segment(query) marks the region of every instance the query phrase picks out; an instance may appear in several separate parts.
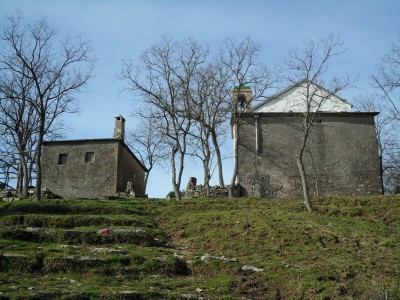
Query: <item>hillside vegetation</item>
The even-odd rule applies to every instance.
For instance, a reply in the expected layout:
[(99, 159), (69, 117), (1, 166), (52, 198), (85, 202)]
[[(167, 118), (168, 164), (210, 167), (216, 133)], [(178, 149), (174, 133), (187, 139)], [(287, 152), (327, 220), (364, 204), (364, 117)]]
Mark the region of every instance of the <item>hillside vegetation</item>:
[(312, 199), (317, 213), (311, 214), (306, 211), (300, 199), (284, 200), (247, 199), (208, 199), (184, 200), (180, 202), (148, 199), (128, 200), (46, 200), (39, 203), (24, 201), (0, 204), (0, 299), (271, 299), (400, 299), (400, 196), (395, 196), (356, 198), (324, 198)]

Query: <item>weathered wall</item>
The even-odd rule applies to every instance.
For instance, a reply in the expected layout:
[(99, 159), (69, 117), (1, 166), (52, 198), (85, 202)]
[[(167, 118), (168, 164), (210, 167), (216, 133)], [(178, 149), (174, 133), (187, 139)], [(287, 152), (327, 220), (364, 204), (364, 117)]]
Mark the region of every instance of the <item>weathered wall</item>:
[[(323, 113), (318, 116), (311, 131), (308, 145), (311, 150), (311, 155), (305, 153), (306, 172), (311, 193), (315, 193), (317, 184), (321, 195), (359, 195), (380, 194), (378, 151), (374, 128), (374, 113)], [(239, 128), (239, 178), (243, 194), (261, 197), (298, 197), (302, 195), (300, 179), (295, 157), (295, 152), (301, 137), (300, 120), (297, 114), (271, 113), (260, 113), (258, 123), (258, 151), (256, 151), (256, 128), (253, 114), (249, 114), (244, 123)], [(314, 161), (315, 172), (312, 167), (311, 156)]]
[[(111, 196), (116, 194), (117, 172), (117, 155), (119, 142), (111, 140), (101, 140), (46, 142), (43, 148), (43, 188), (47, 188), (55, 194), (64, 198), (97, 198), (103, 196)], [(95, 155), (93, 162), (85, 163), (85, 152), (93, 151)], [(59, 165), (58, 160), (59, 154), (68, 154), (67, 165)]]
[(119, 142), (119, 150), (118, 170), (117, 187), (118, 191), (122, 192), (126, 191), (128, 181), (130, 180), (133, 184), (133, 188), (135, 193), (137, 197), (141, 197), (145, 196), (144, 184), (144, 180), (145, 172), (140, 164), (133, 156), (129, 149), (123, 144)]

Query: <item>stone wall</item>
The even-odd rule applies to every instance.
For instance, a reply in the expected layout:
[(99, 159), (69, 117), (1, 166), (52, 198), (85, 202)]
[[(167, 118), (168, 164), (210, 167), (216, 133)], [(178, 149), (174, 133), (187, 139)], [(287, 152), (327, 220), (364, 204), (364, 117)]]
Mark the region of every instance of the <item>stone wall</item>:
[[(63, 198), (97, 198), (101, 196), (113, 196), (117, 191), (117, 167), (118, 145), (121, 141), (109, 139), (105, 140), (85, 140), (71, 141), (45, 142), (43, 149), (43, 163), (42, 186)], [(58, 160), (61, 153), (67, 155), (66, 164), (60, 164)], [(85, 154), (92, 151), (93, 156), (91, 161), (86, 161)]]
[[(24, 198), (20, 198), (18, 190), (14, 189), (0, 189), (0, 202), (9, 202), (18, 201), (22, 199)], [(52, 192), (47, 189), (42, 189), (41, 195), (41, 199), (55, 199), (59, 198), (58, 196), (53, 194)], [(34, 188), (30, 188), (29, 190), (28, 188), (28, 198), (32, 199), (34, 198), (35, 190)]]
[[(188, 186), (185, 192), (184, 197), (184, 198), (188, 198), (190, 199), (192, 198), (207, 197), (207, 189), (205, 186), (201, 185), (196, 185), (194, 186), (190, 184), (190, 186), (188, 183)], [(229, 190), (229, 186), (211, 186), (210, 189), (210, 197), (228, 197), (229, 193), (228, 188)]]
[[(145, 195), (144, 181), (145, 175), (145, 171), (142, 166), (140, 162), (136, 159), (134, 155), (124, 143), (120, 143), (118, 150), (118, 163), (117, 186), (117, 191), (123, 192), (134, 193), (136, 197), (144, 197)], [(130, 184), (131, 191), (126, 191)]]
[[(379, 176), (378, 149), (375, 136), (374, 121), (375, 113), (321, 113), (316, 118), (309, 137), (308, 144), (311, 153), (304, 153), (304, 159), (310, 192), (314, 194), (319, 190), (319, 195), (346, 195), (350, 196), (380, 194), (381, 190)], [(302, 197), (301, 183), (295, 153), (300, 143), (302, 135), (301, 130), (300, 115), (287, 113), (260, 113), (256, 122), (254, 115), (249, 113), (239, 128), (239, 181), (242, 188), (242, 196), (250, 196), (272, 198)]]

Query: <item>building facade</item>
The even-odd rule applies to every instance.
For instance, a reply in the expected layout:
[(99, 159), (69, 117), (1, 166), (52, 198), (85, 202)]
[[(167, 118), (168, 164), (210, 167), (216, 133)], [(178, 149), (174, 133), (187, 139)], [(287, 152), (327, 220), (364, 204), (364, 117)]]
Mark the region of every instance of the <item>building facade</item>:
[(121, 192), (130, 194), (140, 197), (145, 196), (144, 180), (147, 169), (143, 165), (136, 157), (124, 142), (124, 125), (125, 119), (121, 116), (117, 116), (114, 133), (114, 138), (108, 139), (69, 140), (59, 141), (47, 141), (43, 143), (42, 176), (42, 186), (58, 196), (65, 198), (90, 198), (111, 197), (118, 196)]
[[(379, 113), (371, 112), (351, 112), (351, 105), (344, 100), (332, 94), (320, 105), (311, 128), (304, 157), (308, 184), (311, 194), (318, 195), (368, 195), (381, 193), (380, 172), (374, 118)], [(296, 161), (296, 152), (301, 143), (302, 133), (302, 121), (304, 116), (301, 99), (303, 86), (301, 82), (292, 86), (248, 111), (243, 113), (243, 120), (238, 129), (238, 181), (241, 187), (241, 194), (259, 197), (302, 197), (302, 190), (299, 172)], [(328, 92), (315, 84), (313, 87), (323, 93)]]

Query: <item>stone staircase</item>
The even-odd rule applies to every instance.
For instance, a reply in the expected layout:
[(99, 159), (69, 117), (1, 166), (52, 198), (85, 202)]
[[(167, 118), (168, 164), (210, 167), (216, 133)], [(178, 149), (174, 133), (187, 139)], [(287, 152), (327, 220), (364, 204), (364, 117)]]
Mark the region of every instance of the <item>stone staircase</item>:
[(176, 253), (176, 249), (170, 246), (165, 235), (157, 226), (155, 222), (142, 211), (140, 205), (134, 205), (127, 201), (121, 203), (117, 202), (112, 206), (109, 201), (87, 201), (46, 200), (39, 203), (27, 202), (23, 204), (1, 204), (0, 212), (0, 299), (182, 299), (199, 298), (191, 289), (184, 293), (175, 291), (174, 286), (189, 278), (191, 272), (184, 258)]

